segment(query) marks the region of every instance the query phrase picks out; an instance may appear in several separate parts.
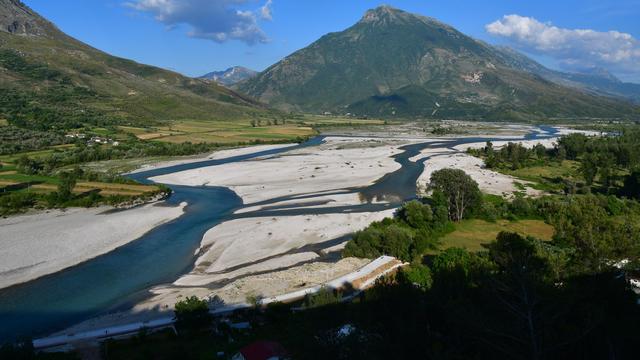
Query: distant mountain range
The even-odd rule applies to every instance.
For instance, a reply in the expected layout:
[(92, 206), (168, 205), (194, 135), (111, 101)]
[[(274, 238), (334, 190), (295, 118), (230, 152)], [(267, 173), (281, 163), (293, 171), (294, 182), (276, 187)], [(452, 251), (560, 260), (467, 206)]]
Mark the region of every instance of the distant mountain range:
[(552, 118), (638, 118), (639, 107), (613, 96), (636, 97), (635, 86), (616, 82), (615, 78), (560, 73), (549, 70), (520, 53), (480, 42), (435, 19), (412, 14), (383, 5), (367, 12), (359, 22), (344, 31), (327, 34), (307, 47), (296, 52), (252, 78), (238, 84), (237, 89), (273, 106), (288, 111), (349, 113), (361, 116), (458, 118), (500, 120), (536, 120)]
[(226, 86), (230, 86), (253, 77), (258, 74), (258, 72), (244, 67), (239, 66), (235, 66), (227, 69), (223, 71), (217, 71), (208, 73), (200, 77), (202, 79), (212, 80), (222, 85)]
[(607, 73), (599, 71), (588, 74), (568, 74), (550, 70), (521, 54), (506, 48), (495, 47), (473, 39), (434, 19), (412, 14), (386, 6), (368, 11), (358, 23), (343, 31), (327, 34), (309, 46), (296, 52), (258, 74), (244, 68), (236, 67), (198, 79), (190, 78), (174, 72), (112, 56), (89, 46), (67, 35), (18, 0), (0, 0), (0, 118), (19, 126), (44, 129), (81, 127), (87, 125), (143, 125), (178, 119), (239, 120), (271, 116), (279, 111), (326, 112), (381, 117), (459, 118), (497, 120), (542, 120), (550, 118), (639, 118), (638, 106), (620, 98), (639, 100), (639, 85), (624, 83)]
[(599, 68), (586, 69), (579, 73), (569, 73), (552, 70), (545, 67), (524, 55), (508, 47), (494, 47), (499, 51), (505, 53), (504, 61), (511, 66), (520, 70), (535, 74), (558, 84), (572, 87), (600, 95), (625, 98), (640, 104), (640, 84), (630, 83), (623, 82), (605, 69)]
[(174, 72), (112, 56), (89, 46), (67, 35), (18, 0), (0, 0), (0, 119), (4, 118), (17, 125), (44, 129), (78, 127), (86, 124), (109, 125), (129, 124), (136, 125), (183, 119), (234, 120), (260, 116), (271, 112), (266, 106), (246, 96), (212, 82), (186, 77)]

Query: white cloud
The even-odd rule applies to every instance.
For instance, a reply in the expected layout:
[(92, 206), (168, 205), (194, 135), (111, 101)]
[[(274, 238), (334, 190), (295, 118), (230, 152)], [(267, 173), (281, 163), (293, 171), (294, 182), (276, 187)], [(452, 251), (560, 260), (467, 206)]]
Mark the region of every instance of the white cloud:
[(560, 61), (563, 66), (574, 69), (597, 67), (604, 67), (624, 77), (631, 78), (640, 78), (640, 41), (629, 34), (616, 31), (601, 32), (588, 29), (568, 29), (556, 27), (549, 23), (542, 23), (534, 18), (517, 15), (506, 15), (501, 19), (485, 26), (486, 30), (491, 34), (509, 39), (514, 45), (526, 51), (550, 56)]
[(261, 12), (261, 16), (263, 19), (271, 21), (273, 19), (272, 10), (272, 6), (273, 2), (272, 0), (268, 0), (263, 7), (262, 6), (260, 10)]
[(258, 43), (264, 43), (269, 40), (258, 24), (258, 17), (267, 20), (271, 20), (271, 9), (272, 1), (268, 0), (264, 6), (255, 11), (239, 9), (239, 7), (255, 1), (250, 0), (131, 0), (125, 4), (137, 10), (148, 12), (154, 15), (156, 19), (169, 27), (173, 27), (185, 24), (191, 27), (188, 35), (192, 37), (212, 40), (220, 43), (232, 40), (239, 40), (251, 45)]

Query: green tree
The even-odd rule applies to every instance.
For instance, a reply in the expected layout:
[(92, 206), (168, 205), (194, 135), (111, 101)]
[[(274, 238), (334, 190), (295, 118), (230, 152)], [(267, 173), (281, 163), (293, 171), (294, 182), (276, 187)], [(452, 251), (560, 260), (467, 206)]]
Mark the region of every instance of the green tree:
[(322, 287), (318, 292), (314, 294), (310, 294), (305, 297), (305, 308), (312, 308), (334, 304), (336, 304), (340, 302), (342, 298), (341, 294), (337, 291), (333, 289), (326, 287)]
[(592, 185), (598, 172), (598, 165), (596, 156), (591, 153), (587, 153), (584, 157), (581, 162), (580, 172), (582, 173), (585, 182), (588, 186)]
[(457, 169), (443, 169), (437, 171), (432, 174), (430, 184), (430, 189), (441, 192), (446, 196), (449, 213), (449, 218), (454, 221), (461, 221), (467, 215), (481, 204), (482, 199), (478, 184), (468, 175), (464, 171)]
[(625, 177), (623, 187), (621, 193), (625, 196), (636, 199), (640, 199), (640, 169), (634, 169), (629, 175)]
[(412, 265), (405, 267), (400, 271), (399, 276), (400, 280), (418, 287), (425, 290), (431, 288), (433, 281), (431, 271), (426, 265), (420, 264), (412, 264)]
[(519, 343), (525, 344), (525, 351), (529, 353), (531, 359), (540, 359), (545, 345), (542, 340), (544, 335), (542, 323), (543, 315), (540, 310), (545, 286), (544, 280), (548, 273), (547, 262), (537, 254), (537, 248), (533, 239), (527, 239), (516, 233), (501, 232), (497, 237), (496, 241), (489, 245), (489, 255), (491, 259), (498, 267), (498, 274), (489, 279), (492, 286), (492, 295), (496, 297), (499, 303), (506, 305), (505, 309), (513, 322), (519, 324), (513, 330), (509, 331), (509, 335), (518, 339)]
[(586, 196), (573, 196), (548, 215), (548, 221), (555, 227), (554, 243), (576, 250), (571, 258), (575, 269), (580, 272), (592, 273), (599, 272), (614, 263), (628, 257), (635, 241), (630, 233), (625, 234), (623, 225), (611, 218), (595, 194)]
[(379, 229), (373, 223), (372, 225), (363, 230), (356, 232), (350, 242), (348, 242), (343, 251), (343, 256), (346, 257), (373, 258), (381, 256), (381, 250), (384, 236), (383, 231)]
[(382, 249), (385, 254), (398, 258), (404, 261), (411, 261), (411, 255), (410, 251), (413, 241), (413, 235), (411, 230), (400, 225), (392, 224), (384, 229), (384, 235), (382, 245)]
[(69, 173), (65, 172), (60, 174), (60, 182), (58, 186), (58, 197), (59, 201), (64, 202), (70, 200), (72, 197), (72, 192), (76, 184), (76, 177), (74, 173)]
[(399, 211), (399, 217), (409, 225), (415, 229), (428, 227), (433, 220), (433, 212), (430, 206), (422, 203), (416, 200), (412, 200), (404, 204)]
[(195, 296), (190, 296), (185, 299), (180, 301), (175, 304), (175, 309), (174, 311), (176, 319), (176, 325), (183, 329), (191, 330), (203, 328), (207, 326), (211, 323), (211, 317), (208, 306), (207, 301), (199, 299)]
[(562, 137), (558, 140), (558, 144), (559, 148), (563, 149), (563, 154), (566, 155), (566, 159), (572, 160), (576, 160), (585, 150), (588, 139), (584, 134), (574, 133)]

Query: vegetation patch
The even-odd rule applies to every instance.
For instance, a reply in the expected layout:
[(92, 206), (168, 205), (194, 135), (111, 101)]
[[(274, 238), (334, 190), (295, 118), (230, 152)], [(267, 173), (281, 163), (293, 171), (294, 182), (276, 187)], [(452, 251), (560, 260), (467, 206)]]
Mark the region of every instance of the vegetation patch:
[(479, 219), (462, 220), (461, 222), (455, 224), (455, 230), (445, 235), (440, 239), (441, 249), (453, 248), (453, 247), (466, 249), (470, 251), (477, 251), (484, 250), (486, 245), (494, 241), (496, 237), (502, 231), (518, 233), (526, 237), (531, 236), (546, 241), (551, 240), (554, 232), (553, 227), (541, 220), (522, 220), (512, 221), (503, 219), (492, 222)]

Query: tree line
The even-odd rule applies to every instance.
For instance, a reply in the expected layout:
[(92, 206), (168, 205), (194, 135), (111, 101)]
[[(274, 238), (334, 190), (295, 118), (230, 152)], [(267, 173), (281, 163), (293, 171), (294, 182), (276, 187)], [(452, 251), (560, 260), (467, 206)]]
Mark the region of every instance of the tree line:
[(528, 167), (548, 165), (552, 163), (560, 163), (565, 160), (577, 161), (579, 165), (578, 171), (583, 183), (579, 184), (569, 184), (566, 191), (574, 193), (580, 184), (589, 192), (599, 181), (601, 191), (640, 199), (640, 188), (636, 184), (640, 183), (640, 129), (633, 127), (628, 127), (607, 136), (591, 137), (576, 133), (561, 137), (554, 148), (547, 149), (539, 143), (530, 149), (519, 143), (509, 143), (500, 149), (495, 149), (490, 141), (482, 149), (470, 149), (468, 153), (484, 158), (486, 168), (515, 170)]

